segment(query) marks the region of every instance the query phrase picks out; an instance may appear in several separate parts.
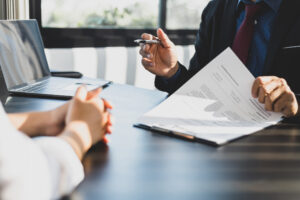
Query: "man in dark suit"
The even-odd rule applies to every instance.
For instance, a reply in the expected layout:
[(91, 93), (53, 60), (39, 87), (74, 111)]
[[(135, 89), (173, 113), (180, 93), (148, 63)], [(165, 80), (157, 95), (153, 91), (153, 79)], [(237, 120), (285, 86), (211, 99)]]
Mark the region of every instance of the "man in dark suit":
[[(297, 99), (298, 95), (300, 100), (300, 82), (299, 78), (300, 66), (300, 0), (212, 0), (203, 12), (202, 16), (202, 20), (195, 45), (195, 54), (190, 62), (190, 66), (188, 70), (178, 62), (175, 47), (166, 34), (159, 28), (157, 32), (157, 36), (161, 41), (162, 45), (142, 45), (140, 52), (142, 59), (142, 64), (147, 70), (156, 75), (155, 85), (158, 89), (172, 93), (200, 70), (220, 53), (228, 47), (232, 47), (234, 51), (256, 78), (252, 90), (252, 95), (265, 105), (266, 110), (270, 111), (281, 112), (287, 117), (298, 115), (298, 103)], [(142, 39), (154, 39), (154, 36), (147, 34), (143, 34)]]

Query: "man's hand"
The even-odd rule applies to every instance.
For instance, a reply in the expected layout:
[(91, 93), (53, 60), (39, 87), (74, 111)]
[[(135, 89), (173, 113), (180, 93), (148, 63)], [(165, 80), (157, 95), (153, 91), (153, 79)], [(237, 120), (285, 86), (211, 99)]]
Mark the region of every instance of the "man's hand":
[(254, 98), (258, 98), (258, 102), (265, 104), (265, 109), (268, 111), (280, 112), (286, 117), (290, 117), (295, 116), (298, 112), (298, 103), (294, 93), (291, 90), (287, 83), (284, 79), (273, 76), (261, 76), (263, 77), (258, 77), (255, 81), (252, 88), (252, 95)]
[[(168, 78), (172, 77), (177, 71), (179, 66), (178, 65), (177, 60), (178, 62), (175, 45), (169, 40), (168, 36), (164, 33), (162, 29), (158, 29), (157, 32), (158, 39), (161, 41), (161, 44), (145, 44), (141, 45), (140, 54), (142, 57), (142, 64), (145, 68), (145, 69), (154, 74), (160, 76)], [(141, 37), (146, 40), (152, 40), (156, 38), (156, 37), (149, 34), (144, 33)]]

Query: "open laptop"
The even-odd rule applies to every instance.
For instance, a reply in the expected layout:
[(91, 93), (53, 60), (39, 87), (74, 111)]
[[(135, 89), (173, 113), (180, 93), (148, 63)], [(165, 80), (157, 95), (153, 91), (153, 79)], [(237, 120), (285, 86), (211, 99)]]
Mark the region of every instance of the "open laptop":
[(0, 63), (6, 84), (10, 94), (13, 95), (17, 95), (35, 97), (40, 97), (64, 99), (71, 99), (79, 85), (85, 84), (89, 90), (99, 87), (107, 87), (111, 82), (107, 81), (103, 81), (96, 79), (78, 79), (55, 77), (51, 76), (51, 75), (44, 50), (44, 46), (36, 20), (0, 20)]

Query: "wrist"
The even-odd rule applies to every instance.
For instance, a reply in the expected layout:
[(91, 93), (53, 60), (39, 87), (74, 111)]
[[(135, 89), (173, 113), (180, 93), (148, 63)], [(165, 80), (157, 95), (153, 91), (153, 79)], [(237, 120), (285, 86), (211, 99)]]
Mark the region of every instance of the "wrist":
[(66, 126), (66, 127), (63, 132), (59, 137), (69, 143), (72, 147), (75, 152), (79, 158), (80, 159), (82, 159), (83, 156), (88, 150), (92, 145), (92, 141), (89, 129), (87, 124), (83, 122), (79, 121), (75, 121), (70, 123)]
[(178, 70), (179, 69), (179, 65), (177, 61), (176, 64), (176, 65), (170, 69), (170, 70), (166, 76), (164, 77), (166, 78), (170, 78), (174, 76)]
[(40, 132), (44, 134), (43, 135), (51, 136), (55, 136), (62, 132), (65, 126), (65, 122), (64, 117), (62, 120), (60, 115), (58, 115), (56, 109), (54, 110), (52, 110), (44, 112), (43, 115), (47, 117), (46, 118), (45, 122), (43, 122), (42, 132)]
[(56, 117), (54, 112), (52, 111), (47, 111), (43, 112), (33, 113), (32, 116), (35, 120), (30, 120), (33, 121), (34, 121), (34, 125), (32, 125), (33, 134), (35, 134), (32, 136), (37, 136), (41, 135), (46, 136), (54, 136), (58, 134), (63, 128), (58, 125)]
[(32, 112), (30, 113), (10, 114), (9, 116), (10, 120), (12, 123), (16, 128), (30, 137), (33, 137), (38, 136), (42, 134), (44, 135), (45, 131), (47, 131), (49, 127), (51, 127), (50, 123), (51, 123), (49, 119), (48, 112)]
[(54, 116), (52, 111), (46, 111), (44, 112), (40, 112), (38, 117), (39, 117), (40, 120), (39, 121), (38, 119), (39, 123), (37, 128), (38, 132), (37, 134), (41, 134), (47, 136), (51, 136), (52, 129), (55, 128), (55, 121)]

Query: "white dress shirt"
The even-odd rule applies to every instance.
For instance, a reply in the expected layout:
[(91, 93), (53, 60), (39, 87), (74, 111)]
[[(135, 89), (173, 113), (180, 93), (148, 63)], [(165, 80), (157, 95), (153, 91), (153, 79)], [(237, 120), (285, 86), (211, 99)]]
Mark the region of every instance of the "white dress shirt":
[(71, 192), (84, 178), (83, 166), (70, 145), (66, 142), (56, 137), (40, 137), (32, 139), (15, 129), (6, 115), (0, 102), (0, 199), (16, 200), (20, 199), (25, 200), (39, 200), (56, 199)]

